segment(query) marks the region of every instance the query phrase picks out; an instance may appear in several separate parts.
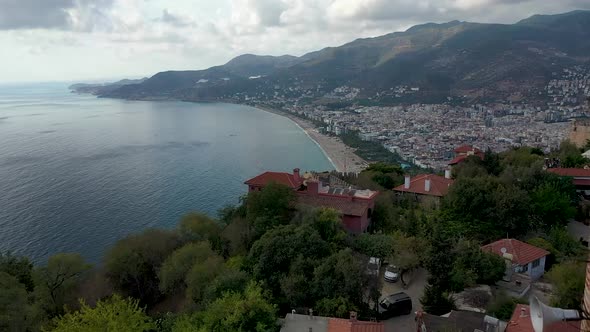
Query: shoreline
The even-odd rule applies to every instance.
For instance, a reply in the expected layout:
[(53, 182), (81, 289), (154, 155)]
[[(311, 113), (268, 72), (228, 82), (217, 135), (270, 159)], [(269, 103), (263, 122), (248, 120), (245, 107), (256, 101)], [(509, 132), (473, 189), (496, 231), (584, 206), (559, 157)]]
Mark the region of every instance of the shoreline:
[(330, 136), (320, 133), (310, 121), (295, 116), (284, 111), (280, 111), (256, 104), (255, 108), (263, 111), (285, 117), (290, 120), (306, 134), (322, 151), (327, 158), (338, 172), (348, 172), (359, 173), (368, 166), (368, 162), (355, 154), (354, 149), (346, 145), (337, 137)]

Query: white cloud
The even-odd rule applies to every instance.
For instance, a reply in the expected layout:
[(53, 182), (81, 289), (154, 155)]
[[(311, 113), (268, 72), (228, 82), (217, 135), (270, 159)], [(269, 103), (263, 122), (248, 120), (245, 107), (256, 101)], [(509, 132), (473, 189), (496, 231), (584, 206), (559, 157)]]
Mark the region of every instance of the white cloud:
[(555, 13), (578, 9), (590, 9), (590, 2), (586, 0), (547, 1), (543, 0), (215, 0), (179, 0), (171, 1), (159, 0), (0, 0), (0, 41), (5, 51), (0, 53), (0, 70), (3, 80), (48, 80), (150, 75), (160, 70), (177, 69), (198, 69), (221, 64), (242, 53), (299, 55), (328, 46), (335, 46), (362, 37), (376, 36), (427, 22), (443, 22), (456, 19), (469, 21), (511, 23), (536, 13)]

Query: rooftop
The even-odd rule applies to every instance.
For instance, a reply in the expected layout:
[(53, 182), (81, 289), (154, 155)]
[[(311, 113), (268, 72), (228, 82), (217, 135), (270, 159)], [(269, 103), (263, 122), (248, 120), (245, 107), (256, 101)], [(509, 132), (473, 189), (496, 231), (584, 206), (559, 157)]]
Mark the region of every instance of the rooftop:
[(295, 189), (301, 185), (301, 179), (296, 179), (294, 175), (289, 173), (283, 172), (272, 172), (268, 171), (246, 181), (245, 184), (249, 185), (260, 186), (264, 186), (272, 182), (285, 185)]
[(515, 239), (502, 239), (495, 242), (482, 246), (483, 250), (491, 252), (501, 256), (505, 253), (511, 254), (513, 257), (513, 263), (520, 265), (524, 265), (551, 254), (546, 250)]
[(578, 168), (550, 168), (546, 170), (548, 171), (561, 176), (578, 177), (590, 177), (590, 169)]
[(383, 323), (379, 322), (360, 321), (355, 319), (345, 319), (297, 314), (286, 314), (281, 331), (282, 332), (306, 332), (310, 331), (317, 332), (385, 332), (385, 328)]
[[(445, 177), (432, 174), (422, 174), (414, 177), (410, 179), (410, 183), (409, 188), (406, 188), (405, 184), (396, 187), (392, 190), (399, 192), (407, 192), (424, 195), (436, 196), (440, 197), (445, 196), (448, 192), (449, 188), (455, 180), (445, 178)], [(430, 187), (427, 192), (427, 180), (430, 180)]]

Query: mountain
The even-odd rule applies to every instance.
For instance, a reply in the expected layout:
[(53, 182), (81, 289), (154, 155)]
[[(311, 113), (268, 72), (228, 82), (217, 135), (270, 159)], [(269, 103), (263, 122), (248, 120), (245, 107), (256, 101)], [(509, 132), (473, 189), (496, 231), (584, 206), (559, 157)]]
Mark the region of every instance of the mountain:
[(73, 92), (81, 93), (102, 94), (110, 92), (121, 87), (125, 85), (136, 84), (142, 83), (149, 78), (145, 77), (141, 79), (123, 79), (115, 82), (109, 83), (101, 83), (95, 84), (79, 83), (71, 85), (68, 88)]
[[(396, 32), (373, 38), (358, 39), (338, 47), (330, 47), (298, 57), (288, 55), (277, 57), (246, 54), (235, 58), (223, 65), (203, 70), (160, 72), (142, 83), (123, 86), (100, 94), (106, 97), (137, 99), (229, 100), (241, 101), (254, 99), (262, 101), (279, 96), (294, 98), (298, 96), (313, 101), (322, 100), (337, 87), (346, 86), (360, 89), (354, 99), (378, 101), (383, 103), (404, 102), (443, 102), (449, 97), (456, 97), (471, 102), (494, 101), (537, 101), (544, 98), (543, 91), (547, 82), (566, 68), (590, 64), (590, 11), (575, 11), (557, 15), (536, 15), (515, 24), (484, 24), (456, 21), (440, 24), (430, 23), (414, 26), (403, 32)], [(398, 100), (388, 92), (399, 86), (417, 87), (420, 91)]]

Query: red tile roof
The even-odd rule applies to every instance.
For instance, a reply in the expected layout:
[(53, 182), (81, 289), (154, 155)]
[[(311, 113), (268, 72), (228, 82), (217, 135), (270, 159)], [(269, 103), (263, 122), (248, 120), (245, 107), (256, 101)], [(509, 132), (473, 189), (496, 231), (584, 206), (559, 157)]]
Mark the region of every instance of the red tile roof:
[(385, 327), (383, 322), (352, 321), (348, 319), (330, 318), (328, 322), (328, 332), (385, 332)]
[(475, 154), (480, 153), (482, 153), (483, 152), (479, 149), (471, 145), (465, 145), (458, 147), (453, 151), (456, 153), (463, 153), (474, 152)]
[(245, 184), (249, 185), (260, 186), (264, 186), (272, 182), (285, 185), (293, 188), (297, 188), (302, 184), (301, 180), (296, 182), (294, 175), (289, 173), (283, 172), (266, 172), (257, 176), (246, 181)]
[[(399, 192), (407, 192), (424, 195), (436, 196), (440, 197), (445, 196), (448, 192), (449, 188), (454, 181), (441, 176), (430, 174), (422, 174), (414, 177), (410, 179), (410, 188), (405, 188), (405, 184), (396, 187), (392, 190)], [(427, 192), (425, 189), (425, 183), (427, 179), (430, 179), (430, 191)]]
[(550, 254), (548, 251), (523, 242), (515, 239), (503, 239), (486, 245), (482, 247), (483, 250), (495, 253), (496, 254), (502, 256), (502, 248), (506, 248), (506, 253), (513, 255), (513, 263), (520, 265), (524, 265)]
[(576, 168), (551, 168), (546, 170), (550, 172), (561, 176), (578, 177), (590, 177), (590, 169)]
[[(530, 310), (529, 305), (517, 304), (512, 316), (506, 327), (505, 332), (534, 332), (530, 315)], [(581, 321), (570, 321), (568, 322), (557, 322), (550, 325), (544, 328), (543, 331), (548, 332), (579, 332)]]
[(351, 200), (347, 197), (337, 197), (330, 195), (319, 194), (317, 195), (310, 195), (306, 193), (300, 193), (298, 202), (303, 205), (307, 205), (317, 207), (326, 207), (336, 209), (345, 215), (356, 216), (363, 216), (372, 203), (372, 200), (361, 199), (355, 198)]
[(574, 186), (590, 186), (590, 179), (574, 179), (573, 182)]

